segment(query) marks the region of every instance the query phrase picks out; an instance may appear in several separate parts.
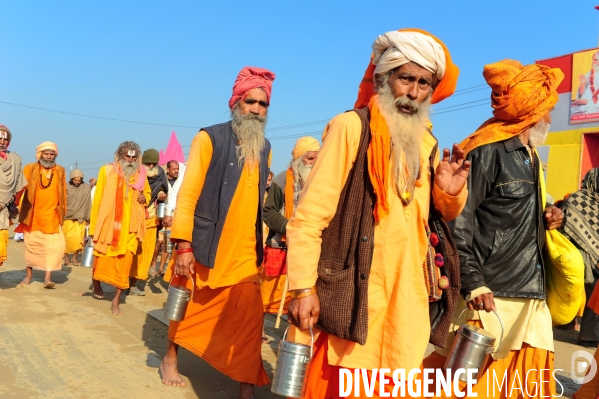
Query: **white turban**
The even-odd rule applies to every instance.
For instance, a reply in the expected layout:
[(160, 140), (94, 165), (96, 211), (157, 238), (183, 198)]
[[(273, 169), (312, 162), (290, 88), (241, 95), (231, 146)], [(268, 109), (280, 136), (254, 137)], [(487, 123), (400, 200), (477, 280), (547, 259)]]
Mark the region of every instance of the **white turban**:
[(446, 68), (446, 56), (443, 47), (430, 36), (418, 32), (408, 31), (392, 31), (378, 36), (373, 45), (374, 56), (373, 63), (376, 66), (374, 74), (383, 74), (393, 69), (408, 63), (413, 62), (430, 71), (437, 76), (439, 80), (444, 77)]

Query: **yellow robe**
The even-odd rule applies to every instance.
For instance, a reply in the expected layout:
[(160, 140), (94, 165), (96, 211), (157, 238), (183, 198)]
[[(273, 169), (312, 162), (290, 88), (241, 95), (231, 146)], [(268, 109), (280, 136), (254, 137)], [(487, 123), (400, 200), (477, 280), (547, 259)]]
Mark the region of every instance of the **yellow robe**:
[[(350, 368), (363, 368), (371, 370), (376, 368), (405, 369), (420, 368), (428, 343), (430, 331), (428, 294), (425, 285), (423, 270), (428, 244), (425, 228), (428, 219), (431, 190), (428, 159), (436, 140), (426, 131), (421, 143), (421, 177), (416, 183), (413, 201), (405, 207), (389, 183), (389, 214), (374, 226), (374, 249), (368, 286), (368, 336), (364, 346), (330, 335), (328, 337), (328, 364)], [(357, 154), (361, 133), (361, 122), (356, 112), (348, 112), (337, 116), (329, 122), (323, 136), (323, 144), (317, 160), (302, 193), (294, 216), (287, 225), (287, 235), (289, 243), (287, 259), (290, 290), (313, 287), (317, 279), (317, 268), (321, 250), (321, 235), (335, 214), (339, 198)], [(456, 197), (445, 194), (435, 186), (432, 191), (436, 207), (448, 221), (458, 216), (466, 203), (467, 191), (465, 187)], [(290, 338), (305, 342), (309, 336), (294, 337), (297, 330), (290, 329)], [(435, 166), (439, 163), (437, 155)]]
[(82, 250), (85, 234), (85, 222), (81, 222), (81, 223), (77, 220), (65, 220), (63, 223), (63, 232), (65, 240), (65, 253), (72, 254)]
[[(236, 381), (265, 386), (269, 381), (261, 359), (261, 336), (263, 316), (257, 262), (255, 225), (256, 221), (256, 212), (259, 202), (259, 169), (245, 164), (226, 218), (220, 240), (225, 245), (220, 245), (217, 250), (214, 268), (210, 269), (195, 262), (195, 289), (193, 299), (188, 304), (183, 322), (170, 322), (169, 339), (191, 351), (208, 362), (215, 368)], [(178, 194), (177, 203), (172, 225), (171, 238), (191, 242), (194, 223), (194, 211), (202, 190), (213, 153), (212, 141), (204, 130), (193, 139), (185, 176)], [(167, 282), (171, 279), (174, 261), (164, 277)], [(191, 282), (186, 281), (187, 287), (192, 288)], [(182, 277), (174, 280), (188, 280)]]

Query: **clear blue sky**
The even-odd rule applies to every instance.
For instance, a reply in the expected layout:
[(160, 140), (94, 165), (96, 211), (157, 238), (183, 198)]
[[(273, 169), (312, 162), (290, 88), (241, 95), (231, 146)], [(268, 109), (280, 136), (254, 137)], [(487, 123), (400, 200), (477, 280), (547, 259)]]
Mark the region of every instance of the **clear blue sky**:
[[(110, 160), (119, 142), (135, 139), (143, 148), (165, 148), (171, 131), (175, 130), (186, 152), (198, 128), (229, 120), (227, 104), (236, 75), (244, 65), (265, 67), (276, 73), (266, 135), (273, 141), (273, 171), (278, 172), (286, 168), (295, 139), (304, 134), (319, 137), (327, 119), (353, 107), (360, 81), (369, 60), (372, 42), (378, 34), (404, 27), (418, 27), (429, 31), (444, 40), (461, 72), (457, 90), (463, 91), (433, 107), (439, 114), (433, 116), (434, 132), (444, 147), (463, 139), (491, 115), (489, 92), (481, 75), (483, 65), (509, 57), (527, 63), (597, 46), (599, 30), (599, 11), (592, 9), (599, 1), (431, 1), (427, 2), (383, 1), (245, 1), (100, 1), (39, 1), (5, 0), (0, 3), (0, 101), (81, 114), (161, 124), (165, 126), (120, 122), (62, 114), (0, 103), (0, 124), (6, 124), (13, 132), (12, 150), (20, 154), (26, 163), (34, 161), (35, 147), (44, 140), (55, 141), (59, 147), (58, 163), (69, 169), (77, 160), (90, 178), (102, 163)], [(307, 124), (297, 128), (275, 129), (297, 124)]]

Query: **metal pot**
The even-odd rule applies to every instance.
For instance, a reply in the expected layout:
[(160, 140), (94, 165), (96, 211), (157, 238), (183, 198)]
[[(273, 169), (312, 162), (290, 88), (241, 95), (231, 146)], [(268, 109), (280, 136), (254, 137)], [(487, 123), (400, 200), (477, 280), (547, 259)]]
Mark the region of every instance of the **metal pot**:
[(157, 212), (156, 212), (158, 219), (160, 219), (164, 218), (165, 214), (165, 210), (166, 206), (165, 203), (161, 202), (162, 203), (158, 203), (157, 208)]
[[(468, 369), (477, 369), (477, 380), (479, 380), (484, 372), (483, 367), (486, 363), (490, 355), (494, 353), (493, 349), (496, 338), (491, 334), (483, 329), (467, 323), (462, 323), (458, 329), (454, 341), (449, 354), (445, 363), (445, 369), (451, 369), (452, 373), (461, 368), (465, 369), (466, 373), (460, 374), (459, 380), (467, 383), (467, 373)], [(496, 311), (493, 311), (498, 318), (501, 328), (501, 338), (498, 348), (500, 347), (504, 336), (504, 331), (502, 322)], [(460, 314), (457, 320), (459, 320), (464, 312), (469, 309), (465, 308)]]
[(303, 398), (305, 394), (310, 365), (313, 354), (314, 338), (311, 326), (309, 326), (311, 337), (311, 345), (300, 344), (286, 341), (287, 328), (279, 345), (276, 366), (271, 387), (271, 391), (275, 394), (290, 398)]
[(185, 286), (172, 286), (172, 280), (175, 276), (174, 273), (169, 283), (168, 292), (168, 296), (165, 304), (164, 313), (164, 317), (172, 321), (182, 321), (184, 318), (187, 306), (189, 301), (192, 300), (195, 289), (195, 283), (194, 278), (191, 278), (192, 284), (192, 290), (187, 289)]
[[(86, 267), (93, 267), (94, 261), (94, 254), (93, 256), (94, 248), (93, 238), (88, 236), (86, 239), (86, 244), (83, 251), (81, 263), (81, 266)], [(86, 229), (86, 234), (87, 232), (87, 227)]]

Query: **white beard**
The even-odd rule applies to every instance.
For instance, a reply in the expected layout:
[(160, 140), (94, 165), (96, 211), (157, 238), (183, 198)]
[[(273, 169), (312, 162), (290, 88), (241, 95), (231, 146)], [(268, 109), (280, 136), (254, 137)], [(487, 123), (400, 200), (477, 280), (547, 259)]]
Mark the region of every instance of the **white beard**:
[(547, 138), (548, 133), (550, 128), (550, 124), (542, 120), (541, 120), (534, 125), (534, 126), (530, 128), (530, 131), (528, 143), (530, 147), (534, 148), (544, 144)]
[[(384, 79), (377, 93), (377, 100), (381, 113), (386, 120), (391, 138), (392, 158), (392, 173), (396, 193), (401, 197), (402, 193), (413, 193), (416, 181), (420, 171), (420, 150), (422, 137), (429, 116), (430, 104), (430, 96), (425, 103), (420, 104), (405, 97), (395, 99), (388, 84), (387, 79)], [(418, 112), (411, 115), (400, 112), (397, 107), (401, 104), (408, 104)]]
[(239, 145), (237, 149), (237, 156), (240, 167), (244, 161), (248, 161), (254, 165), (260, 164), (260, 153), (265, 144), (265, 126), (267, 122), (267, 117), (261, 117), (251, 113), (243, 115), (239, 110), (239, 106), (237, 104), (231, 112), (233, 130), (236, 134), (239, 141)]
[(308, 165), (304, 164), (303, 159), (305, 154), (301, 154), (303, 155), (291, 162), (290, 166), (292, 170), (294, 177), (294, 183), (302, 188), (308, 178), (313, 166), (312, 164)]

